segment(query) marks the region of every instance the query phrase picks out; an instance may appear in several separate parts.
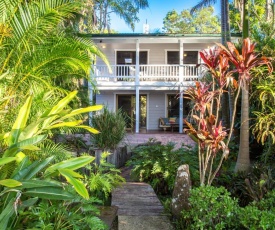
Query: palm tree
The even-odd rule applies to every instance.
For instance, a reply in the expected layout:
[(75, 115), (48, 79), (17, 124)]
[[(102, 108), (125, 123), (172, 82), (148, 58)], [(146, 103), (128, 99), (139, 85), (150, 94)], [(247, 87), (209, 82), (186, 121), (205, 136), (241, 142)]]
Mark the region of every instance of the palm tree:
[[(229, 5), (228, 0), (221, 0), (221, 22), (222, 40), (222, 44), (226, 44), (227, 41), (230, 41), (230, 35), (229, 16)], [(190, 12), (192, 13), (195, 11), (208, 6), (213, 5), (218, 1), (216, 0), (202, 0), (196, 5), (192, 8)]]
[(125, 21), (126, 24), (134, 31), (135, 27), (135, 23), (139, 21), (137, 15), (140, 9), (146, 9), (149, 5), (147, 0), (88, 0), (86, 7), (82, 9), (82, 16), (80, 16), (82, 22), (82, 26), (87, 29), (85, 31), (81, 30), (81, 32), (85, 32), (89, 33), (94, 32), (104, 33), (105, 32), (111, 32), (110, 23), (110, 14), (114, 13), (115, 14)]
[[(36, 100), (40, 102), (34, 104), (37, 110), (50, 104), (67, 94), (68, 90), (62, 87), (63, 81), (69, 78), (71, 82), (78, 78), (89, 78), (91, 62), (96, 54), (105, 60), (104, 56), (90, 40), (78, 37), (71, 33), (66, 33), (62, 24), (65, 19), (72, 17), (81, 7), (80, 1), (62, 0), (34, 0), (30, 1), (10, 0), (0, 0), (0, 47), (1, 51), (0, 58), (0, 78), (1, 82), (0, 87), (0, 120), (4, 119), (4, 114), (6, 119), (10, 116), (11, 122), (18, 107), (17, 105), (23, 102), (29, 93), (35, 95), (34, 101)], [(8, 130), (10, 124), (6, 121), (0, 129)]]

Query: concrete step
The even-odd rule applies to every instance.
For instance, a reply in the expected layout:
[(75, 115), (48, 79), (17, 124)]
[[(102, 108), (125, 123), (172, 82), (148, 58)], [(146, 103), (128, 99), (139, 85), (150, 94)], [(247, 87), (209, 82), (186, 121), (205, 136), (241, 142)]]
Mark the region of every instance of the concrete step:
[(173, 228), (167, 216), (118, 216), (118, 230), (173, 230)]
[(163, 206), (156, 195), (153, 189), (149, 184), (136, 182), (126, 182), (123, 186), (116, 189), (112, 193), (112, 205), (118, 207), (118, 230), (157, 230), (161, 229), (164, 230), (168, 230), (173, 229), (168, 217), (165, 215)]

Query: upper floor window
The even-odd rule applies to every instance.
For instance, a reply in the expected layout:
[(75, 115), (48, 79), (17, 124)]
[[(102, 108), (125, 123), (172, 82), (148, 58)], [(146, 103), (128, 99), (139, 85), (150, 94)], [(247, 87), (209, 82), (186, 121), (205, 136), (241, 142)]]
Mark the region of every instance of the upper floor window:
[[(118, 65), (131, 64), (133, 65), (136, 64), (136, 51), (117, 51), (116, 56)], [(147, 64), (147, 51), (140, 51), (139, 58), (140, 59), (139, 62), (141, 64)]]
[[(198, 51), (185, 51), (183, 55), (183, 63), (186, 64), (198, 64)], [(167, 51), (167, 64), (179, 64), (179, 51)]]

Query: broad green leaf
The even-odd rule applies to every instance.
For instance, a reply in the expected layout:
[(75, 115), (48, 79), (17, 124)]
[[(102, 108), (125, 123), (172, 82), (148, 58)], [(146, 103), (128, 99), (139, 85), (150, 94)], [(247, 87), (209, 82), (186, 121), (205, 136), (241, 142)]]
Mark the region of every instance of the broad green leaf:
[(45, 177), (46, 177), (60, 169), (69, 169), (73, 170), (78, 169), (92, 162), (95, 158), (96, 157), (88, 156), (82, 156), (80, 157), (72, 158), (61, 162), (53, 165), (48, 168), (45, 172)]
[(28, 146), (31, 146), (37, 144), (41, 142), (47, 138), (47, 135), (38, 135), (33, 137), (32, 137), (21, 141), (17, 143), (16, 142), (16, 147), (17, 145), (20, 149), (21, 148)]
[(71, 175), (72, 177), (77, 178), (82, 178), (84, 177), (80, 174), (70, 169), (59, 169), (58, 171), (60, 172), (60, 170), (64, 171), (65, 170), (66, 173)]
[(82, 108), (74, 110), (69, 114), (62, 117), (62, 121), (63, 120), (70, 117), (80, 114), (89, 112), (101, 110), (103, 107), (103, 105), (94, 105), (96, 106), (91, 106), (84, 108)]
[(86, 129), (88, 131), (94, 134), (98, 134), (101, 133), (97, 130), (89, 126), (81, 125), (79, 126), (75, 126), (78, 128)]
[(63, 127), (75, 127), (80, 124), (84, 122), (81, 120), (76, 120), (78, 121), (67, 122), (63, 122), (53, 125), (46, 127), (46, 129), (51, 129)]
[[(58, 104), (54, 106), (46, 116), (52, 115), (56, 115), (60, 113), (68, 104), (76, 95), (77, 93), (77, 91), (73, 91), (64, 98), (57, 103)], [(50, 125), (50, 123), (56, 118), (55, 116), (50, 118), (49, 118), (44, 121), (42, 126), (42, 130), (43, 129)]]
[(42, 122), (48, 118), (49, 117), (42, 117), (44, 118), (40, 118), (33, 122), (27, 126), (26, 126), (24, 130), (23, 129), (20, 135), (20, 140), (23, 140), (28, 139), (32, 137), (37, 134), (39, 130), (39, 126)]
[(41, 150), (40, 149), (40, 148), (34, 145), (27, 145), (29, 146), (24, 146), (20, 148), (23, 150), (37, 151)]
[[(34, 169), (38, 166), (39, 162), (37, 161), (36, 161), (32, 163), (27, 165), (22, 169), (15, 174), (14, 175), (12, 178), (13, 179), (18, 180), (22, 181), (20, 180), (26, 179), (26, 178), (32, 169)], [(25, 160), (27, 158), (26, 156)]]
[(60, 187), (41, 187), (39, 188), (35, 188), (27, 189), (23, 194), (27, 196), (36, 197), (44, 199), (55, 200), (71, 200), (74, 198), (73, 194), (70, 193)]
[(76, 179), (71, 175), (73, 175), (72, 170), (64, 169), (59, 169), (60, 174), (64, 176), (69, 183), (74, 186), (74, 188), (78, 194), (87, 199), (89, 198), (89, 195), (87, 189), (86, 189), (84, 184), (80, 181)]
[(23, 189), (24, 188), (37, 188), (41, 187), (39, 188), (46, 187), (63, 187), (61, 183), (57, 181), (53, 180), (42, 180), (36, 179), (33, 179), (29, 180), (21, 180), (22, 184), (21, 188)]
[(16, 160), (18, 158), (14, 157), (2, 157), (4, 158), (0, 158), (0, 166), (11, 162)]
[(3, 157), (12, 157), (16, 155), (18, 153), (19, 149), (16, 145), (17, 144), (15, 144), (11, 145), (8, 149), (7, 148), (3, 155)]
[(33, 147), (32, 145), (42, 142), (45, 138), (46, 140), (47, 135), (39, 135), (16, 143), (12, 145), (4, 152), (3, 157), (11, 157), (15, 155), (20, 149), (25, 149), (23, 148), (29, 149), (33, 149)]
[(9, 222), (10, 217), (12, 217), (14, 215), (15, 211), (13, 206), (14, 198), (10, 200), (10, 201), (4, 209), (0, 215), (0, 223), (1, 229), (7, 229), (7, 226)]
[(22, 202), (20, 206), (20, 209), (22, 207), (23, 208), (32, 206), (38, 201), (38, 197), (34, 197), (36, 198), (31, 198), (27, 200), (22, 201)]
[(15, 157), (16, 157), (16, 162), (19, 163), (27, 156), (22, 152), (18, 152)]
[(34, 166), (36, 167), (32, 167), (28, 168), (30, 169), (24, 178), (26, 180), (33, 178), (36, 174), (42, 171), (42, 169), (44, 169), (54, 158), (54, 156), (51, 156), (40, 162), (36, 162), (38, 163)]
[(70, 101), (76, 96), (77, 92), (78, 91), (74, 91), (70, 93), (69, 93), (66, 97), (59, 101), (58, 104), (53, 107), (50, 112), (49, 115), (56, 114), (63, 110), (65, 106), (67, 106)]
[(23, 169), (27, 167), (31, 164), (28, 157), (24, 157), (17, 167), (15, 169), (10, 177), (11, 178), (19, 180), (19, 178), (15, 178), (16, 175), (20, 173), (19, 172), (23, 170)]
[(12, 130), (10, 134), (10, 136), (9, 145), (13, 144), (17, 142), (21, 131), (22, 131), (23, 128), (25, 128), (29, 115), (32, 101), (32, 96), (29, 96), (26, 101), (24, 105), (20, 108), (20, 110), (18, 114), (18, 116), (14, 124), (13, 125)]
[(0, 185), (11, 188), (21, 186), (22, 184), (21, 182), (11, 179), (7, 179), (3, 180), (0, 180)]

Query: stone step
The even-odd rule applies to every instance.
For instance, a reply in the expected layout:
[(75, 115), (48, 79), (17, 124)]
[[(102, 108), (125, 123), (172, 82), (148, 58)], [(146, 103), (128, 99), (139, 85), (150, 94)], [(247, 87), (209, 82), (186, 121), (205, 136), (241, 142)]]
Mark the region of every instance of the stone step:
[(161, 229), (164, 230), (168, 230), (173, 229), (168, 217), (165, 215), (163, 206), (156, 195), (153, 189), (149, 184), (136, 182), (127, 182), (121, 187), (115, 189), (112, 193), (112, 205), (118, 207), (118, 230), (157, 230)]
[(173, 230), (173, 228), (168, 218), (169, 217), (163, 216), (118, 216), (118, 230)]

